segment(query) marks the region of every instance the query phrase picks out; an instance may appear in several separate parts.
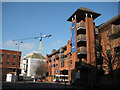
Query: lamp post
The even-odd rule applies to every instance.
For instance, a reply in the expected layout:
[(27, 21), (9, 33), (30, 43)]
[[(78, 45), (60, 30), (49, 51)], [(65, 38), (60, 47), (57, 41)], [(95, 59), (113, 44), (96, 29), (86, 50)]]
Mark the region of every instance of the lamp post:
[(22, 41), (18, 42), (15, 44), (19, 47), (17, 47), (17, 51), (16, 60), (17, 58), (16, 65), (16, 82), (19, 81), (19, 73), (17, 73), (18, 69), (17, 71), (17, 66), (19, 63), (18, 64), (19, 58), (19, 52), (20, 44), (24, 42)]

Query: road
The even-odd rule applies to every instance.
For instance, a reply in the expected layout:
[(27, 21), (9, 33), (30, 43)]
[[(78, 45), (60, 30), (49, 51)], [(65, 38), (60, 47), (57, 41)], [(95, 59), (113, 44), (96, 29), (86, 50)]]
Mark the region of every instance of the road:
[(78, 86), (80, 87), (74, 87), (68, 84), (66, 85), (66, 89), (64, 84), (56, 83), (43, 82), (39, 83), (27, 82), (11, 83), (7, 83), (5, 82), (3, 83), (2, 81), (2, 90), (58, 90), (56, 89), (65, 90), (120, 90), (120, 87), (119, 89), (117, 88), (111, 88), (99, 87), (95, 88), (85, 87)]
[(47, 89), (52, 90), (50, 89), (54, 90), (55, 89), (56, 90), (57, 88), (63, 90), (63, 89), (68, 90), (66, 89), (70, 90), (74, 90), (75, 88), (76, 87), (71, 87), (73, 86), (67, 84), (65, 89), (65, 85), (64, 84), (54, 83), (47, 83), (41, 82), (43, 83), (3, 83), (2, 86), (2, 90), (49, 90)]

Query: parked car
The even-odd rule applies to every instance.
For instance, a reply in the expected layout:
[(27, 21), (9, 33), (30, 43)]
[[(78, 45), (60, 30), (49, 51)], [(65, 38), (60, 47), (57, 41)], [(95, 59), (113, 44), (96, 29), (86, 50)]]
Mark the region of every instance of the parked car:
[(38, 82), (44, 82), (44, 80), (42, 79), (37, 79)]

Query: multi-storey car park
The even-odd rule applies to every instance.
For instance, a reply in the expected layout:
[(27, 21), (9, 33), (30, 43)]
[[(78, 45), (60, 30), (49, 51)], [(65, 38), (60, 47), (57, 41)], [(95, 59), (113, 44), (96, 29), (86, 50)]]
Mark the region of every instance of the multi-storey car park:
[[(57, 50), (52, 50), (52, 53), (46, 55), (47, 66), (48, 68), (47, 75), (48, 73), (47, 80), (50, 81), (58, 81), (63, 79), (59, 77), (65, 76), (63, 74), (64, 69), (65, 71), (66, 69), (66, 79), (68, 82), (72, 81), (76, 81), (77, 75), (79, 75), (78, 77), (80, 78), (79, 82), (83, 82), (81, 83), (84, 84), (88, 85), (92, 83), (92, 85), (96, 84), (96, 82), (99, 82), (98, 78), (100, 78), (101, 73), (102, 74), (109, 74), (108, 71), (109, 71), (108, 66), (105, 65), (105, 60), (103, 52), (106, 53), (105, 48), (105, 47), (109, 48), (107, 50), (111, 48), (104, 44), (111, 39), (108, 39), (109, 38), (114, 37), (116, 38), (112, 38), (113, 42), (115, 41), (117, 43), (111, 43), (113, 44), (114, 52), (118, 52), (117, 53), (116, 59), (114, 59), (115, 63), (115, 65), (112, 65), (113, 70), (120, 68), (120, 64), (119, 60), (120, 54), (119, 50), (120, 44), (120, 26), (119, 28), (120, 22), (120, 15), (119, 15), (104, 23), (98, 26), (95, 26), (95, 22), (94, 21), (97, 17), (101, 15), (101, 14), (95, 12), (86, 8), (81, 7), (81, 8), (78, 9), (66, 20), (72, 22), (71, 29), (72, 36), (71, 40), (68, 41), (66, 45), (62, 47)], [(108, 31), (113, 32), (108, 35), (103, 35)], [(117, 48), (118, 50), (114, 49)], [(107, 67), (106, 69), (104, 68)]]

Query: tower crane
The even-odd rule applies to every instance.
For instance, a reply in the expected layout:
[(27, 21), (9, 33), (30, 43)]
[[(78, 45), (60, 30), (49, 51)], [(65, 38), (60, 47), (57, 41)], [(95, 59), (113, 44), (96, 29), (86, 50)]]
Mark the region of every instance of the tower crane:
[(23, 42), (23, 40), (35, 39), (39, 39), (39, 53), (41, 53), (42, 47), (42, 39), (48, 37), (48, 38), (52, 36), (53, 35), (42, 35), (42, 34), (41, 32), (39, 37), (33, 37), (29, 38), (17, 39), (12, 41), (19, 41)]

